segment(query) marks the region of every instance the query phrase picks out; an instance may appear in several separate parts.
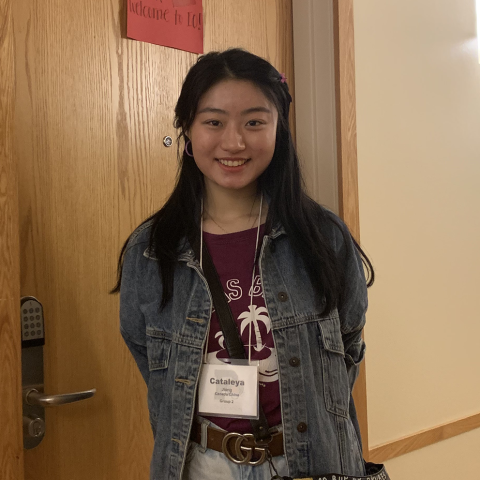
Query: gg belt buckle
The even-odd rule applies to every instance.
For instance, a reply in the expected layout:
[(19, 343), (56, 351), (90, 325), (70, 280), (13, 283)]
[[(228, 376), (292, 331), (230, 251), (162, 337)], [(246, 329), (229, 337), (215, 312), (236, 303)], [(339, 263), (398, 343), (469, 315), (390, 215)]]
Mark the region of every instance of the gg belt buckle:
[[(240, 465), (250, 465), (254, 466), (263, 464), (266, 458), (266, 444), (264, 447), (258, 446), (247, 446), (243, 445), (244, 441), (250, 443), (255, 442), (253, 434), (242, 434), (231, 432), (224, 436), (222, 443), (222, 450), (229, 460)], [(253, 456), (256, 452), (260, 453), (260, 458), (251, 460)]]

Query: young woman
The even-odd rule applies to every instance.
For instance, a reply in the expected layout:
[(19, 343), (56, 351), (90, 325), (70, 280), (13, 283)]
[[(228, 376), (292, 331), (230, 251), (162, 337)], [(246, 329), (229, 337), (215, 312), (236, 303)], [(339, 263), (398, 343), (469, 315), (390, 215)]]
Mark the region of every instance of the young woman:
[[(202, 56), (187, 74), (175, 111), (175, 122), (183, 150), (176, 187), (164, 206), (134, 231), (121, 251), (117, 289), (121, 293), (120, 330), (147, 384), (150, 419), (155, 439), (150, 479), (270, 479), (275, 473), (297, 477), (334, 473), (357, 476), (365, 475), (359, 430), (351, 393), (365, 349), (361, 336), (368, 304), (362, 257), (374, 282), (370, 263), (343, 224), (334, 214), (314, 202), (305, 193), (288, 123), (291, 98), (285, 77), (265, 60), (238, 48), (219, 53), (213, 52)], [(224, 332), (212, 302), (213, 284), (205, 277), (206, 256), (211, 258), (217, 272), (248, 361), (232, 361)]]

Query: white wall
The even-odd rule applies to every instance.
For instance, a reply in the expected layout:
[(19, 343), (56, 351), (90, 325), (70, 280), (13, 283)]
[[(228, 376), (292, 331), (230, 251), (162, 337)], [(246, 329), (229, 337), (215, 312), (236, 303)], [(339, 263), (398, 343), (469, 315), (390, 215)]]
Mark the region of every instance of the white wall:
[[(366, 338), (368, 347), (367, 380), (370, 447), (480, 412), (480, 70), (476, 32), (475, 0), (354, 0), (355, 20), (358, 151), (361, 241), (376, 266), (377, 281), (370, 291), (370, 305)], [(386, 463), (398, 479), (452, 479), (455, 466), (476, 479), (480, 473), (480, 434), (478, 430), (393, 460)]]

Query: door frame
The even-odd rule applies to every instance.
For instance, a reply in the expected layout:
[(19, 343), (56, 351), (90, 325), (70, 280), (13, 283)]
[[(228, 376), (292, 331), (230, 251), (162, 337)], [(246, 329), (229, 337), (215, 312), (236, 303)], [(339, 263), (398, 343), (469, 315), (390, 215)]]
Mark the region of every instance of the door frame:
[[(292, 0), (293, 10), (296, 128), (299, 153), (304, 162), (304, 173), (309, 193), (315, 200), (331, 209), (345, 221), (356, 240), (360, 242), (357, 152), (354, 36), (353, 0)], [(365, 360), (361, 365), (354, 391), (354, 396), (363, 443), (364, 458), (368, 461), (369, 453), (366, 378)]]

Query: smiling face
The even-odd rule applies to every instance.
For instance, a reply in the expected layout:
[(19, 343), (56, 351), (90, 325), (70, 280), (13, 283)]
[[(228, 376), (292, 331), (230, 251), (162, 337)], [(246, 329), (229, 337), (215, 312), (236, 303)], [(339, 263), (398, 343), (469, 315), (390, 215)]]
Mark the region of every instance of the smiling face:
[(239, 80), (225, 80), (210, 88), (200, 99), (195, 118), (189, 132), (195, 162), (204, 176), (207, 194), (214, 189), (223, 189), (244, 190), (249, 193), (255, 191), (258, 178), (270, 164), (275, 148), (278, 113), (275, 107), (267, 98), (260, 89), (250, 82)]

